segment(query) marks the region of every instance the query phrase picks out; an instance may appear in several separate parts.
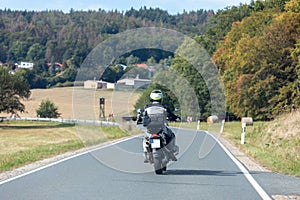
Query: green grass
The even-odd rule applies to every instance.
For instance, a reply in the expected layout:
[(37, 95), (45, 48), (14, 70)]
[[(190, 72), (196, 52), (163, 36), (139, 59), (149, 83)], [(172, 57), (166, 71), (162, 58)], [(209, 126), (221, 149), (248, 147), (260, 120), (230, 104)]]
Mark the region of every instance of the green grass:
[(127, 130), (117, 127), (82, 125), (75, 126), (75, 125), (47, 122), (14, 121), (4, 122), (0, 123), (0, 172), (14, 169), (39, 160), (55, 156), (66, 152), (80, 149), (86, 146), (95, 145), (99, 144), (105, 141), (116, 139), (131, 135)]
[(71, 141), (61, 144), (53, 144), (41, 146), (33, 147), (29, 149), (22, 151), (20, 151), (10, 154), (1, 155), (0, 162), (0, 172), (3, 172), (9, 170), (29, 164), (34, 162), (40, 160), (64, 153), (68, 151), (75, 150), (79, 149), (83, 147), (83, 143), (80, 141)]
[(78, 125), (77, 128), (77, 132), (78, 136), (83, 142), (85, 146), (89, 146), (94, 145), (105, 142), (111, 140), (113, 140), (121, 138), (140, 133), (137, 129), (134, 128), (109, 126), (100, 126), (82, 125)]
[(118, 127), (113, 127), (103, 126), (105, 127), (101, 127), (101, 128), (105, 135), (108, 140), (111, 140), (120, 138), (122, 137), (128, 136), (132, 135), (130, 134), (126, 131), (121, 129)]
[(283, 138), (272, 132), (267, 132), (270, 122), (254, 122), (254, 126), (247, 126), (246, 129), (245, 144), (243, 145), (240, 144), (241, 132), (242, 131), (240, 122), (231, 122), (225, 124), (223, 136), (231, 141), (244, 152), (248, 155), (253, 158), (257, 161), (262, 165), (272, 171), (285, 174), (300, 176), (300, 138), (291, 138), (289, 137)]

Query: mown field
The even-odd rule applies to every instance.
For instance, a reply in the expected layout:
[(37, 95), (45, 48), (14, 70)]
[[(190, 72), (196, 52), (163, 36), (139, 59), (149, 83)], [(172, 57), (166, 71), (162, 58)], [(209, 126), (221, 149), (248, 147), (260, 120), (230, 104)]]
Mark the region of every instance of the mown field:
[(61, 115), (60, 117), (66, 119), (71, 119), (80, 114), (81, 118), (89, 117), (95, 119), (99, 119), (99, 113), (100, 109), (99, 102), (99, 98), (105, 98), (105, 115), (107, 116), (112, 113), (114, 113), (115, 117), (120, 117), (124, 115), (129, 115), (134, 108), (134, 104), (138, 98), (140, 94), (139, 92), (132, 91), (123, 91), (101, 90), (85, 89), (81, 87), (66, 87), (62, 88), (40, 89), (35, 89), (31, 90), (31, 95), (29, 99), (23, 101), (25, 106), (26, 112), (20, 114), (21, 117), (37, 117), (36, 111), (43, 100), (50, 99), (58, 108), (58, 110)]

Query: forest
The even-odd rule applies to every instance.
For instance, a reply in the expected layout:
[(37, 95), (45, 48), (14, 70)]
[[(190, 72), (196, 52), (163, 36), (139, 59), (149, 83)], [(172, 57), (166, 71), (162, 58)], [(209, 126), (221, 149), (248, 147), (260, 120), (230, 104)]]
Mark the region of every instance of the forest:
[[(33, 71), (23, 72), (29, 81), (31, 88), (43, 88), (55, 85), (60, 82), (69, 81), (74, 81), (78, 69), (85, 58), (95, 46), (113, 35), (132, 29), (144, 27), (161, 27), (176, 30), (192, 36), (203, 34), (209, 20), (213, 14), (213, 11), (198, 10), (198, 11), (174, 15), (170, 15), (167, 11), (162, 10), (158, 8), (149, 8), (143, 7), (138, 10), (132, 9), (125, 12), (113, 11), (107, 11), (100, 9), (97, 11), (75, 11), (71, 9), (69, 13), (64, 13), (60, 11), (13, 11), (9, 9), (0, 10), (0, 61), (13, 70), (15, 63), (24, 61), (34, 63)], [(130, 64), (134, 62), (146, 61), (148, 58), (149, 50), (142, 50), (133, 58), (119, 60), (118, 62), (124, 64)], [(62, 70), (65, 71), (64, 75), (57, 77), (53, 66), (56, 62), (62, 64)], [(158, 61), (169, 56), (169, 54), (165, 55), (158, 54), (153, 58)], [(51, 63), (50, 68), (47, 63)], [(131, 55), (125, 55), (126, 58)]]
[(236, 116), (253, 116), (257, 119), (264, 120), (270, 119), (279, 114), (292, 111), (299, 107), (300, 101), (300, 35), (300, 0), (292, 0), (290, 1), (277, 1), (269, 9), (268, 4), (256, 3), (255, 11), (248, 16), (239, 21), (234, 22), (230, 30), (223, 39), (218, 44), (217, 50), (213, 53), (213, 60), (218, 67), (226, 89), (226, 96), (229, 108)]
[[(60, 84), (73, 82), (82, 62), (94, 47), (112, 36), (127, 30), (145, 27), (159, 27), (178, 31), (192, 38), (208, 52), (212, 59), (211, 60), (217, 69), (225, 88), (226, 104), (226, 110), (228, 114), (238, 118), (245, 116), (250, 116), (257, 120), (270, 120), (280, 113), (290, 111), (300, 106), (300, 0), (257, 0), (250, 3), (229, 7), (216, 11), (199, 9), (195, 11), (172, 15), (165, 11), (158, 8), (141, 7), (139, 10), (131, 9), (125, 12), (100, 10), (96, 11), (75, 11), (71, 9), (69, 13), (64, 13), (60, 11), (13, 11), (9, 9), (0, 10), (0, 63), (9, 69), (14, 71), (15, 63), (23, 61), (35, 63), (32, 70), (19, 70), (15, 73), (23, 77), (29, 82), (30, 88), (45, 88)], [(181, 74), (190, 84), (194, 90), (199, 110), (194, 114), (194, 118), (205, 118), (211, 114), (210, 95), (212, 95), (200, 74), (193, 67), (191, 63), (177, 55), (167, 52), (156, 50), (142, 49), (119, 58), (116, 62), (131, 66), (125, 69), (119, 66), (111, 66), (103, 75), (102, 79), (113, 82), (117, 80), (137, 63), (155, 63)], [(54, 63), (61, 63), (63, 73), (55, 71)], [(194, 110), (185, 110), (184, 116), (193, 115)], [(185, 98), (181, 104), (186, 105), (191, 99)], [(153, 79), (158, 79), (163, 75), (159, 74)], [(206, 69), (210, 65), (203, 64)], [(167, 92), (172, 96), (172, 92)], [(140, 100), (140, 104), (145, 102)]]

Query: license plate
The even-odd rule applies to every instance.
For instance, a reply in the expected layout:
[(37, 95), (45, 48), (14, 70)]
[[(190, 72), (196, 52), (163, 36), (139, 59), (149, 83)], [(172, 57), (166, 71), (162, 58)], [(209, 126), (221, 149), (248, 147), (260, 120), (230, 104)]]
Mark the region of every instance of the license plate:
[(151, 147), (154, 148), (160, 148), (161, 147), (160, 144), (160, 139), (151, 139)]

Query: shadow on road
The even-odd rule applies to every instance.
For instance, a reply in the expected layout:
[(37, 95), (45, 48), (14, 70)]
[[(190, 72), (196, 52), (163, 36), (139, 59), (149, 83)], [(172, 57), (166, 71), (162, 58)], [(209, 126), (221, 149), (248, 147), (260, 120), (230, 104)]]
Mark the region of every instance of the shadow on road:
[(171, 169), (173, 170), (169, 170), (165, 173), (168, 175), (200, 175), (217, 176), (235, 176), (240, 174), (244, 174), (242, 172), (234, 171), (228, 171), (210, 170), (192, 170), (186, 169), (188, 170), (181, 169), (177, 170), (175, 169)]

